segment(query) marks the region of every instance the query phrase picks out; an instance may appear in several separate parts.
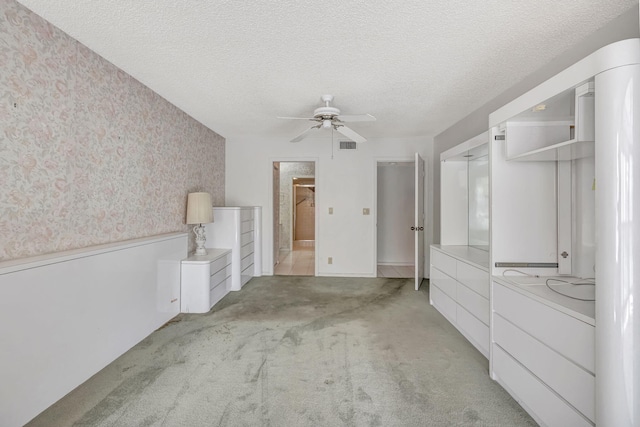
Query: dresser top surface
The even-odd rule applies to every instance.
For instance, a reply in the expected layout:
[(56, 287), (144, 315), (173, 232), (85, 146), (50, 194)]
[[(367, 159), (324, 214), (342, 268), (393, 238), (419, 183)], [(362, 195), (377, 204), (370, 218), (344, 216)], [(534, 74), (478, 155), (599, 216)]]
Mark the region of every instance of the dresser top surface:
[(481, 250), (471, 246), (457, 245), (443, 245), (435, 244), (430, 246), (433, 249), (454, 257), (464, 262), (466, 262), (479, 268), (485, 271), (489, 271), (489, 252), (487, 251)]
[[(585, 280), (569, 276), (551, 277), (493, 276), (494, 281), (566, 314), (591, 325), (595, 326), (595, 301), (582, 301), (595, 299), (595, 286), (578, 286), (569, 284), (573, 282), (582, 284), (586, 282)], [(549, 280), (549, 287), (546, 285)]]
[(212, 262), (226, 255), (231, 252), (231, 249), (221, 248), (206, 248), (208, 254), (204, 255), (192, 255), (182, 261), (182, 263), (193, 264), (204, 264)]

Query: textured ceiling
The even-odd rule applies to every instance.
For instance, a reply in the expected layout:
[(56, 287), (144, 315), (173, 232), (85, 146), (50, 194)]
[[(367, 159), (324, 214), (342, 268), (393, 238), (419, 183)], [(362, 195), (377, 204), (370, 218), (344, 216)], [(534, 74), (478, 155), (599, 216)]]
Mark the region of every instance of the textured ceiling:
[(254, 136), (291, 138), (309, 126), (305, 122), (279, 120), (276, 116), (310, 116), (323, 94), (333, 94), (343, 114), (371, 113), (379, 120), (374, 123), (356, 123), (350, 127), (368, 137), (398, 137), (436, 135), (610, 21), (638, 4), (638, 0), (547, 0), (525, 1), (501, 0), (277, 0), (267, 1), (199, 0), (19, 0), (24, 5), (115, 64), (224, 137)]

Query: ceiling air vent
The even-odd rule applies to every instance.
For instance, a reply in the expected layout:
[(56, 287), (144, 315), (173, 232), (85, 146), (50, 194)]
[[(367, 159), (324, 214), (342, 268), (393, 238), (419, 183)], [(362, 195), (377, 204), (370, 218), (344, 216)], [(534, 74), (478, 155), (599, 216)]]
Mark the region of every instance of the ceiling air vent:
[(352, 141), (340, 141), (340, 150), (353, 150), (357, 149), (357, 145), (356, 142)]

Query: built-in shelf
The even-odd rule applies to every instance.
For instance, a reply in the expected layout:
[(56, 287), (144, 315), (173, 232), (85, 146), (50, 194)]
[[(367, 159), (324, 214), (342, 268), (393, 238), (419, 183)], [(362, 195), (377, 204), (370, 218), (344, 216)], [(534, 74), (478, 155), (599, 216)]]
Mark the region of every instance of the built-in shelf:
[(510, 158), (507, 160), (526, 161), (567, 161), (595, 156), (595, 145), (594, 141), (580, 141), (573, 139), (571, 140), (562, 142), (520, 154)]
[(595, 90), (594, 81), (589, 81), (575, 88), (571, 88), (519, 114), (505, 123), (507, 147), (507, 160), (528, 161), (567, 161), (591, 157), (595, 155), (595, 129), (594, 124), (595, 110), (594, 96)]

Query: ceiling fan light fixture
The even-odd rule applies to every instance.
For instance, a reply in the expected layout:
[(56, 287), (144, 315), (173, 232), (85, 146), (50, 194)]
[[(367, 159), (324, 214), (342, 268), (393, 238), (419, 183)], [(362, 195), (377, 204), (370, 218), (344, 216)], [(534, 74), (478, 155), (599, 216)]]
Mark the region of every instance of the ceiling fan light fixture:
[(357, 143), (366, 142), (365, 138), (346, 126), (344, 122), (365, 122), (376, 121), (375, 117), (369, 114), (349, 115), (342, 115), (338, 108), (331, 106), (331, 102), (334, 96), (328, 95), (323, 95), (321, 99), (325, 105), (315, 109), (313, 117), (278, 117), (282, 119), (287, 119), (308, 120), (316, 123), (315, 125), (306, 130), (290, 141), (292, 142), (298, 142), (305, 138), (312, 129), (330, 129), (335, 130)]

